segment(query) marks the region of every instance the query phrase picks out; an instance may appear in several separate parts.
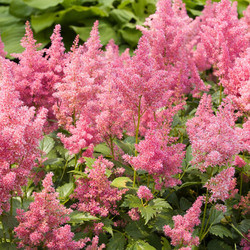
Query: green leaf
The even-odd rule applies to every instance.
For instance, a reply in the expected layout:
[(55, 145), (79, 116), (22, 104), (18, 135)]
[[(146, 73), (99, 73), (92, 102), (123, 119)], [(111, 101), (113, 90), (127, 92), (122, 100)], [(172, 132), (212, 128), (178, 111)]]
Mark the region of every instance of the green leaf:
[(13, 243), (5, 242), (7, 243), (0, 243), (0, 249), (5, 250), (16, 250), (17, 248), (15, 244)]
[[(22, 24), (17, 24), (13, 26), (7, 26), (8, 28), (4, 30), (1, 34), (1, 38), (3, 43), (4, 43), (4, 50), (9, 53), (8, 54), (9, 58), (11, 53), (20, 53), (25, 49), (20, 45), (20, 41), (23, 37), (25, 33), (25, 26)], [(0, 16), (0, 24), (2, 18)], [(0, 27), (1, 30), (3, 28), (1, 27)]]
[(16, 218), (14, 217), (16, 216), (11, 215), (8, 213), (4, 212), (3, 214), (2, 212), (1, 218), (3, 225), (3, 226), (6, 231), (11, 230), (12, 230), (16, 227), (18, 226), (18, 222)]
[(121, 206), (124, 207), (129, 207), (130, 209), (133, 208), (141, 207), (142, 206), (141, 201), (138, 197), (134, 195), (128, 194), (127, 196), (126, 194), (124, 201)]
[(82, 157), (85, 159), (85, 163), (88, 168), (91, 169), (92, 169), (92, 166), (96, 160), (96, 159), (88, 157)]
[(41, 15), (32, 15), (31, 18), (31, 25), (35, 32), (37, 33), (53, 25), (53, 24), (55, 20), (56, 13), (55, 13), (48, 12)]
[(82, 223), (88, 221), (98, 220), (100, 219), (87, 213), (79, 212), (80, 211), (75, 211), (70, 214), (70, 219), (69, 223)]
[(147, 228), (141, 220), (137, 221), (134, 221), (130, 223), (126, 226), (125, 231), (128, 235), (134, 239), (142, 239), (149, 236), (149, 233)]
[(175, 190), (179, 190), (185, 187), (191, 186), (194, 185), (200, 185), (203, 183), (199, 182), (186, 182), (184, 183), (180, 186), (175, 186), (174, 188)]
[(225, 235), (225, 237), (229, 237), (232, 238), (232, 234), (231, 231), (230, 231), (225, 227), (221, 225), (215, 225), (211, 227), (209, 231), (210, 233), (220, 237), (221, 238), (223, 238)]
[(214, 249), (223, 250), (232, 250), (233, 248), (224, 242), (216, 239), (212, 240), (208, 243), (207, 248), (209, 250), (216, 250)]
[(52, 159), (48, 159), (45, 161), (43, 163), (44, 166), (52, 165), (56, 165), (59, 164), (63, 162), (63, 158), (50, 158)]
[(51, 151), (55, 144), (55, 140), (54, 142), (53, 138), (49, 137), (50, 136), (45, 135), (43, 139), (40, 141), (39, 146), (41, 150), (47, 154)]
[(239, 227), (238, 227), (240, 231), (244, 232), (242, 233), (247, 233), (249, 229), (250, 225), (250, 219), (244, 219), (246, 220), (242, 220), (239, 225)]
[(145, 226), (149, 221), (149, 220), (156, 216), (157, 212), (157, 210), (153, 207), (150, 206), (144, 207), (143, 206), (139, 208), (139, 210), (142, 216), (145, 220)]
[[(99, 145), (95, 146), (94, 151), (97, 152), (98, 152), (104, 155), (110, 155), (110, 150), (108, 146), (104, 143), (100, 143), (102, 144), (97, 144)], [(80, 34), (79, 35), (81, 39), (80, 33), (78, 33), (75, 29), (73, 30), (75, 30), (77, 34)]]
[(128, 143), (129, 142), (124, 142), (119, 140), (115, 140), (115, 144), (119, 147), (124, 151), (124, 153), (131, 155), (134, 155), (135, 147), (134, 149), (134, 144)]
[(148, 243), (144, 241), (140, 240), (138, 241), (137, 241), (129, 245), (126, 249), (127, 250), (154, 250), (157, 248), (155, 248)]
[(184, 197), (181, 197), (180, 200), (180, 206), (181, 210), (185, 210), (184, 211), (191, 207), (192, 203)]
[(119, 250), (123, 250), (126, 242), (125, 236), (121, 233), (120, 232), (116, 232), (116, 234), (115, 232), (112, 238), (111, 237), (108, 244), (107, 245), (107, 250), (112, 250), (114, 249)]
[(57, 190), (59, 193), (59, 199), (61, 200), (65, 200), (73, 193), (74, 189), (74, 184), (72, 183), (68, 183), (64, 184), (64, 185), (57, 188)]
[(164, 209), (168, 209), (166, 208), (172, 209), (171, 205), (168, 202), (161, 198), (157, 198), (152, 200), (151, 200), (149, 204), (150, 205), (157, 209), (161, 210)]
[(104, 225), (103, 229), (109, 233), (113, 236), (113, 231), (112, 227), (113, 223), (112, 220), (111, 220), (107, 218), (106, 218), (103, 220), (101, 221), (105, 224)]
[(119, 30), (119, 31), (121, 34), (123, 38), (130, 46), (134, 48), (135, 47), (137, 46), (139, 38), (140, 38), (142, 34), (141, 31), (138, 30), (125, 27), (125, 28)]
[(54, 1), (48, 0), (23, 0), (27, 5), (32, 7), (35, 8), (39, 9), (44, 10), (48, 8), (56, 6), (64, 1), (62, 0), (52, 0)]
[(110, 17), (113, 18), (116, 23), (121, 24), (125, 24), (127, 23), (132, 19), (136, 20), (137, 19), (133, 12), (129, 11), (130, 10), (120, 9), (115, 9), (110, 12)]
[(128, 184), (132, 184), (133, 183), (131, 179), (128, 177), (119, 177), (117, 178), (116, 178), (112, 181), (111, 186), (113, 186), (119, 188), (127, 188), (128, 186)]
[(10, 6), (9, 13), (13, 15), (14, 16), (21, 18), (25, 18), (30, 16), (34, 11), (34, 9), (26, 4), (21, 0), (12, 0)]
[(161, 237), (162, 242), (161, 240), (162, 246), (162, 250), (171, 250), (172, 249), (170, 244), (168, 240), (164, 237)]
[(209, 220), (210, 225), (214, 225), (220, 223), (221, 219), (225, 216), (223, 216), (223, 212), (216, 209), (211, 209), (210, 212), (211, 213), (210, 218), (210, 222)]

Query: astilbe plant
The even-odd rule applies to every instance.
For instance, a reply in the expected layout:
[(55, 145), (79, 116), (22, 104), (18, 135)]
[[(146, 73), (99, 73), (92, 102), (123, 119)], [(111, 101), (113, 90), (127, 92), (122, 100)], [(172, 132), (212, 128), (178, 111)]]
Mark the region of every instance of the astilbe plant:
[(85, 171), (86, 177), (80, 178), (76, 181), (77, 186), (73, 195), (79, 202), (76, 203), (78, 211), (88, 212), (93, 215), (99, 215), (103, 217), (107, 217), (110, 213), (116, 215), (120, 214), (117, 209), (117, 203), (122, 199), (122, 195), (127, 191), (126, 189), (120, 190), (117, 188), (111, 186), (111, 182), (106, 175), (106, 171), (112, 171), (113, 163), (101, 157), (99, 157), (92, 166), (91, 168), (86, 168)]
[(198, 236), (192, 237), (192, 234), (194, 230), (194, 227), (199, 225), (200, 221), (199, 217), (201, 212), (201, 208), (203, 201), (203, 197), (199, 196), (190, 209), (188, 209), (188, 210), (184, 216), (179, 215), (175, 216), (172, 218), (174, 222), (174, 226), (173, 230), (169, 225), (165, 225), (163, 228), (165, 235), (171, 238), (171, 245), (180, 247), (177, 249), (187, 249), (191, 250), (192, 245), (198, 246), (199, 244), (199, 238)]
[(46, 118), (47, 111), (43, 107), (36, 113), (34, 107), (30, 108), (24, 105), (20, 98), (19, 93), (15, 89), (15, 83), (13, 80), (13, 74), (10, 62), (6, 59), (0, 58), (0, 126), (0, 181), (0, 215), (3, 210), (9, 210), (9, 200), (12, 194), (13, 196), (22, 194), (21, 187), (27, 184), (27, 178), (30, 174), (30, 172), (34, 165), (34, 160), (39, 156), (38, 143), (42, 136), (42, 132)]
[(26, 247), (26, 249), (29, 249), (37, 247), (46, 247), (49, 249), (80, 249), (86, 245), (84, 240), (77, 242), (72, 239), (75, 234), (71, 232), (71, 228), (69, 225), (61, 226), (70, 220), (69, 215), (72, 211), (71, 209), (68, 209), (61, 205), (58, 199), (58, 194), (53, 187), (52, 179), (53, 173), (48, 173), (43, 181), (43, 191), (40, 193), (34, 193), (34, 202), (31, 203), (27, 212), (25, 212), (22, 210), (17, 210), (18, 215), (17, 218), (20, 224), (15, 229), (16, 236), (20, 239), (19, 247)]
[(194, 118), (190, 119), (187, 123), (187, 130), (191, 142), (193, 158), (192, 163), (198, 167), (201, 171), (205, 171), (208, 166), (225, 165), (232, 163), (232, 157), (244, 149), (244, 143), (242, 140), (242, 129), (235, 127), (235, 122), (238, 116), (234, 111), (235, 110), (229, 98), (225, 102), (220, 105), (219, 110), (215, 116), (213, 113), (211, 100), (211, 96), (204, 94), (199, 105)]

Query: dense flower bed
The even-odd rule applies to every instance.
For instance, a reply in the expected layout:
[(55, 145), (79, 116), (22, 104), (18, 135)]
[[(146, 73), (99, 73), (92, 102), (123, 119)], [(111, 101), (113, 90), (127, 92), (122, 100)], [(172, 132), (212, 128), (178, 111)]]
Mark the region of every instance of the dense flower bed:
[(28, 22), (26, 26), (26, 33), (20, 44), (25, 48), (23, 53), (14, 55), (19, 63), (5, 59), (4, 46), (0, 40), (0, 238), (0, 248), (17, 247), (27, 249), (189, 249), (235, 249), (240, 246), (249, 250), (249, 194), (248, 190), (250, 138), (250, 18), (250, 6), (245, 10), (243, 18), (238, 18), (236, 4), (226, 0), (216, 3), (207, 2), (201, 16), (193, 19), (188, 16), (184, 5), (181, 1), (159, 0), (156, 13), (147, 18), (143, 26), (137, 27), (143, 34), (132, 57), (127, 50), (119, 55), (119, 49), (112, 40), (103, 49), (98, 32), (98, 21), (95, 22), (87, 42), (80, 46), (78, 35), (70, 51), (66, 53), (60, 32), (60, 25), (56, 25), (49, 48), (39, 50)]

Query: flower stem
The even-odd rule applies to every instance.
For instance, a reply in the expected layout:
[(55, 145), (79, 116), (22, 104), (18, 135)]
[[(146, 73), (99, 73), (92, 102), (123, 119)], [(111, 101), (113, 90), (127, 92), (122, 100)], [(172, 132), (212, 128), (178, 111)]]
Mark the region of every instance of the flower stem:
[[(138, 144), (139, 128), (140, 126), (141, 110), (141, 100), (142, 96), (139, 96), (138, 114), (138, 118), (137, 123), (135, 137), (135, 144)], [(134, 169), (133, 187), (135, 187), (136, 177), (136, 170)], [(138, 154), (138, 153), (136, 149), (135, 150), (135, 158)]]

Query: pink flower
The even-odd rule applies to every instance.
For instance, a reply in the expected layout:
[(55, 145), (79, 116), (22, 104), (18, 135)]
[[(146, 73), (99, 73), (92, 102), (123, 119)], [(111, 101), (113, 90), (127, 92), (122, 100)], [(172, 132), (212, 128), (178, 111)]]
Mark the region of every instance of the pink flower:
[(169, 225), (165, 225), (163, 228), (165, 235), (171, 238), (171, 245), (176, 246), (181, 245), (186, 247), (190, 247), (194, 245), (197, 246), (199, 245), (199, 239), (196, 235), (196, 237), (192, 237), (192, 233), (194, 229), (194, 226), (196, 226), (200, 224), (199, 215), (200, 217), (202, 203), (203, 201), (203, 197), (199, 196), (190, 209), (189, 208), (184, 216), (178, 215), (173, 217), (174, 224), (174, 228), (172, 230)]
[(153, 199), (153, 195), (148, 187), (144, 186), (140, 186), (137, 192), (137, 194), (140, 199), (144, 199), (148, 201)]
[(22, 210), (17, 210), (19, 225), (14, 230), (16, 234), (16, 237), (20, 239), (19, 247), (30, 247), (32, 248), (40, 246), (46, 247), (49, 249), (81, 249), (83, 246), (83, 241), (76, 242), (72, 240), (74, 234), (70, 230), (71, 227), (68, 224), (63, 227), (59, 227), (69, 221), (69, 215), (72, 211), (71, 209), (67, 209), (62, 205), (60, 203), (58, 199), (58, 195), (53, 187), (52, 179), (53, 173), (48, 173), (42, 183), (44, 188), (41, 193), (34, 193), (34, 202), (31, 203), (27, 212), (25, 212)]
[(237, 183), (236, 182), (236, 178), (233, 178), (235, 171), (234, 167), (230, 167), (222, 171), (214, 177), (209, 180), (204, 186), (205, 187), (209, 190), (210, 190), (212, 194), (210, 198), (210, 202), (220, 200), (224, 201), (227, 199), (234, 197), (235, 195), (238, 191), (239, 190), (235, 189)]
[(242, 158), (237, 155), (235, 158), (234, 163), (233, 164), (238, 167), (241, 168), (245, 166), (246, 164), (246, 163)]
[(140, 215), (138, 211), (138, 208), (132, 208), (129, 212), (128, 210), (128, 214), (133, 221), (137, 221), (140, 220)]

